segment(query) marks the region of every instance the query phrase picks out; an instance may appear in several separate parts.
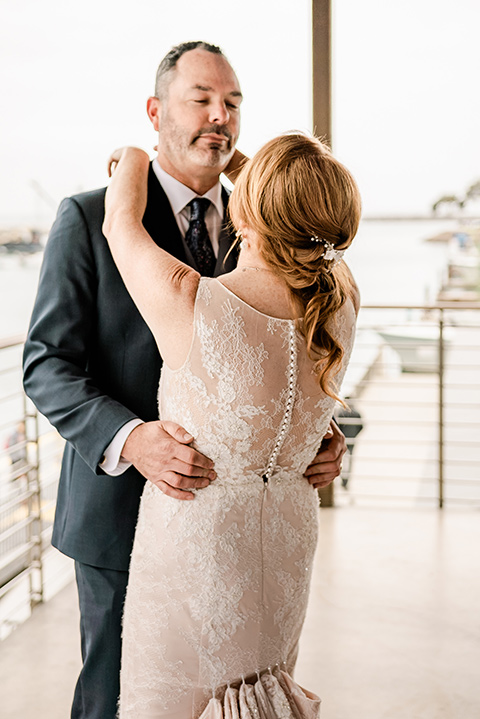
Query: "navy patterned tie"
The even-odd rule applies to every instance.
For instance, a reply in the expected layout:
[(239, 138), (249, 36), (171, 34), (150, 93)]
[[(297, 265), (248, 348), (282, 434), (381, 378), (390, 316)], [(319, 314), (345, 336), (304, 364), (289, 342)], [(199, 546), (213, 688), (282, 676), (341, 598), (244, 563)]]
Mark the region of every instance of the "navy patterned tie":
[(199, 272), (204, 276), (212, 276), (215, 268), (216, 261), (205, 220), (205, 214), (210, 204), (210, 200), (203, 198), (195, 198), (187, 204), (191, 209), (190, 223), (185, 238), (186, 243), (191, 251), (197, 265)]

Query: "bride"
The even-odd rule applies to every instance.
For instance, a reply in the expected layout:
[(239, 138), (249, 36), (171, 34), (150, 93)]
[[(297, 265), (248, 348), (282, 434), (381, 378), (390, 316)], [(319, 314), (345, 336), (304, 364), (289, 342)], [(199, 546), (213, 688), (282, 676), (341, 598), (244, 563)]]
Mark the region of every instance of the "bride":
[(184, 502), (165, 495), (149, 482), (145, 487), (138, 520), (125, 607), (119, 717), (123, 719), (196, 719), (201, 716), (287, 719), (318, 715), (318, 703), (291, 680), (304, 619), (317, 534), (318, 495), (302, 474), (314, 457), (328, 427), (352, 347), (358, 300), (355, 282), (341, 257), (357, 232), (361, 201), (353, 178), (320, 141), (300, 134), (288, 134), (268, 142), (241, 171), (228, 207), (241, 242), (237, 269), (218, 278), (205, 278), (155, 245), (142, 226), (147, 193), (148, 155), (132, 147), (119, 151), (117, 168), (107, 193), (104, 232), (123, 280), (153, 334), (164, 361), (158, 396), (160, 419), (176, 421), (195, 437), (195, 447), (213, 460), (218, 478)]

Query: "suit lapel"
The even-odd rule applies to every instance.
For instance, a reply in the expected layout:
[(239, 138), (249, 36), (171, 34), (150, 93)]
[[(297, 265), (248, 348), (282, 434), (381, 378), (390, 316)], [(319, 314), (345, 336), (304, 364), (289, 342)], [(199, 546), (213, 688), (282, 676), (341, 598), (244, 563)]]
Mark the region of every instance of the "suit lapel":
[(180, 260), (188, 264), (192, 264), (193, 258), (187, 256), (186, 247), (176, 221), (175, 217), (168, 199), (150, 164), (148, 179), (148, 194), (147, 205), (143, 220), (143, 225), (156, 244)]

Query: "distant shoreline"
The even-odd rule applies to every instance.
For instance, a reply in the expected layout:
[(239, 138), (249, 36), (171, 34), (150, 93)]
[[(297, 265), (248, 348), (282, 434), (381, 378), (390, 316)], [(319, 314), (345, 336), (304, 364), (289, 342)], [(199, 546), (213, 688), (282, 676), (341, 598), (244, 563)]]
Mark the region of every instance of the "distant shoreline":
[(431, 222), (436, 221), (446, 221), (450, 222), (454, 221), (458, 222), (467, 221), (480, 221), (480, 216), (435, 216), (429, 215), (407, 216), (403, 215), (401, 216), (366, 216), (362, 217), (362, 221), (373, 222), (400, 222), (404, 221), (408, 222), (427, 221)]
[[(462, 222), (480, 221), (480, 215), (470, 216), (445, 216), (423, 215), (368, 215), (361, 218), (363, 222)], [(28, 217), (21, 219), (9, 221), (0, 217), (0, 232), (5, 232), (22, 229), (37, 229), (44, 233), (48, 233), (49, 229), (53, 223), (53, 219), (49, 222), (44, 220), (36, 222)]]

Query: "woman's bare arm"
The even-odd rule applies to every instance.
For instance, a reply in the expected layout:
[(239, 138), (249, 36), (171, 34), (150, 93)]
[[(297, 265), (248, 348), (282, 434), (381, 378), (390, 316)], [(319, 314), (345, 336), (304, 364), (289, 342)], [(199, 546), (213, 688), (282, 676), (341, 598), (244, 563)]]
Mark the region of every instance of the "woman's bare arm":
[[(147, 180), (149, 159), (146, 153), (136, 148), (124, 148), (113, 155), (111, 160), (118, 163), (106, 195), (103, 231), (107, 239), (115, 262), (129, 292), (155, 338), (164, 359), (171, 365), (181, 364), (182, 347), (188, 346), (193, 318), (195, 296), (200, 274), (156, 245), (141, 224), (147, 201)], [(161, 339), (167, 337), (167, 342)]]

